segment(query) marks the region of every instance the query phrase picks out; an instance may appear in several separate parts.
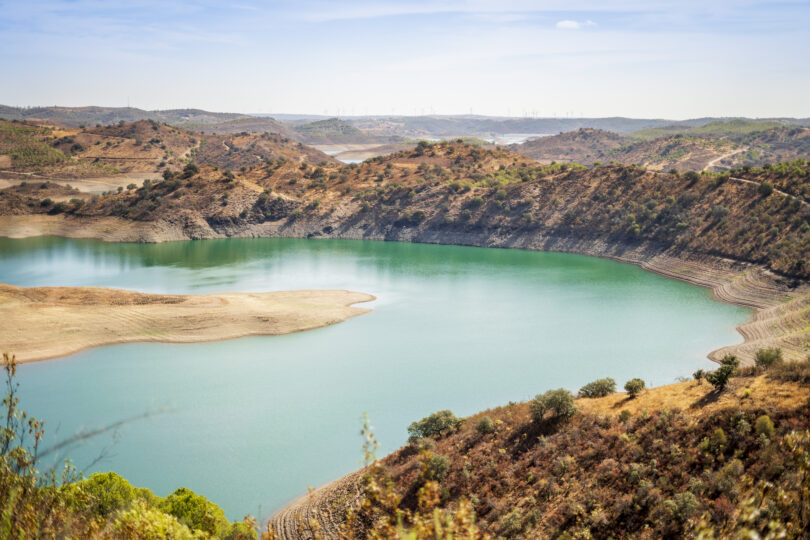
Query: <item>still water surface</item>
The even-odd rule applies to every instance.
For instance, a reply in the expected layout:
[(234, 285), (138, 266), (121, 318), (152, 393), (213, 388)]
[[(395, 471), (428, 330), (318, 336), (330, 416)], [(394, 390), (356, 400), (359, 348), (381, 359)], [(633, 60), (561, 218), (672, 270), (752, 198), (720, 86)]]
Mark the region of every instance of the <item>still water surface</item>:
[[(0, 239), (0, 282), (24, 286), (105, 286), (159, 293), (203, 293), (321, 288), (349, 289), (374, 294), (373, 312), (327, 328), (284, 336), (255, 337), (205, 344), (128, 344), (91, 349), (62, 359), (23, 365), (19, 371), (23, 407), (46, 421), (48, 442), (150, 411), (164, 412), (123, 426), (108, 458), (88, 471), (116, 470), (134, 484), (164, 495), (183, 485), (219, 503), (232, 520), (249, 513), (265, 516), (307, 490), (357, 468), (361, 455), (360, 416), (368, 411), (385, 454), (405, 442), (408, 423), (445, 407), (462, 416), (562, 386), (573, 390), (598, 377), (611, 376), (620, 383), (637, 376), (656, 386), (710, 366), (704, 355), (716, 348), (742, 340), (733, 328), (747, 318), (748, 311), (711, 300), (710, 291), (660, 277), (630, 265), (578, 255), (362, 241), (279, 239), (235, 239), (157, 244), (107, 244), (94, 241), (36, 238), (21, 240)], [(112, 441), (103, 436), (65, 454), (81, 468)]]

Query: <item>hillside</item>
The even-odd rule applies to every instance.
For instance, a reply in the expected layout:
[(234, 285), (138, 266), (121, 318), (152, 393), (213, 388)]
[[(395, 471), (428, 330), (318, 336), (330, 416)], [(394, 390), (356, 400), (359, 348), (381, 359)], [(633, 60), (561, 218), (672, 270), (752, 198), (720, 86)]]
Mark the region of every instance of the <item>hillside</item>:
[(27, 108), (0, 106), (0, 118), (8, 120), (27, 120), (37, 123), (44, 123), (76, 128), (99, 124), (105, 125), (121, 122), (132, 122), (144, 120), (152, 120), (171, 124), (182, 123), (211, 124), (239, 118), (245, 115), (233, 113), (217, 113), (195, 109), (181, 109), (158, 111), (149, 111), (131, 107), (100, 107), (96, 106), (80, 107), (31, 107)]
[(536, 139), (510, 146), (511, 150), (541, 162), (552, 161), (590, 165), (596, 162), (616, 162), (628, 165), (637, 165), (660, 171), (673, 169), (683, 172), (691, 170), (725, 170), (742, 166), (759, 167), (769, 163), (807, 158), (810, 154), (810, 128), (786, 126), (773, 122), (752, 122), (734, 121), (707, 124), (701, 127), (684, 129), (680, 127), (662, 128), (634, 134), (630, 137), (623, 137), (615, 133), (598, 130), (584, 129)]
[[(776, 537), (799, 538), (810, 528), (810, 465), (807, 452), (810, 444), (810, 363), (744, 370), (719, 391), (700, 379), (642, 391), (637, 397), (612, 393), (608, 379), (605, 397), (571, 399), (566, 390), (550, 391), (530, 403), (511, 404), (461, 420), (444, 410), (409, 426), (412, 442), (381, 461), (320, 490), (277, 515), (270, 524), (284, 538), (312, 538), (314, 530), (357, 537), (402, 535), (408, 528), (420, 538), (428, 538), (437, 530), (469, 538), (641, 538), (739, 538), (771, 532)], [(366, 456), (373, 459), (373, 435), (367, 435)]]
[(546, 137), (537, 138), (520, 144), (510, 145), (509, 149), (538, 161), (546, 163), (553, 161), (569, 163), (573, 162), (589, 166), (596, 162), (606, 162), (612, 159), (612, 152), (618, 148), (629, 145), (633, 142), (630, 138), (608, 131), (586, 128), (582, 128), (577, 130)]
[(361, 144), (393, 142), (397, 137), (377, 137), (371, 136), (349, 123), (337, 118), (328, 119), (296, 125), (292, 128), (306, 144), (315, 145), (356, 144)]
[(484, 149), (455, 141), (436, 144), (421, 143), (414, 149), (350, 166), (324, 160), (320, 164), (282, 159), (231, 172), (214, 166), (187, 166), (180, 172), (170, 171), (162, 181), (90, 198), (54, 191), (52, 184), (27, 184), (0, 190), (0, 233), (6, 236), (56, 235), (100, 238), (113, 241), (157, 241), (225, 237), (332, 237), (406, 241), (575, 252), (633, 262), (658, 273), (710, 287), (720, 299), (759, 310), (753, 322), (740, 328), (747, 342), (712, 354), (715, 359), (730, 351), (749, 364), (757, 347), (779, 345), (789, 359), (802, 358), (810, 346), (810, 322), (807, 318), (810, 239), (810, 165), (803, 161), (761, 169), (737, 170), (734, 175), (657, 173), (636, 167), (614, 165), (586, 168), (559, 164), (542, 166), (509, 151)]
[(133, 175), (153, 179), (167, 170), (179, 170), (192, 161), (200, 165), (212, 165), (236, 169), (281, 160), (317, 163), (334, 161), (325, 154), (280, 135), (239, 133), (227, 135), (218, 135), (194, 133), (151, 120), (144, 120), (130, 123), (122, 122), (110, 125), (75, 129), (29, 123), (0, 121), (0, 176), (11, 178), (29, 177), (59, 179), (105, 177), (114, 185), (116, 178), (121, 180), (117, 185), (126, 186)]

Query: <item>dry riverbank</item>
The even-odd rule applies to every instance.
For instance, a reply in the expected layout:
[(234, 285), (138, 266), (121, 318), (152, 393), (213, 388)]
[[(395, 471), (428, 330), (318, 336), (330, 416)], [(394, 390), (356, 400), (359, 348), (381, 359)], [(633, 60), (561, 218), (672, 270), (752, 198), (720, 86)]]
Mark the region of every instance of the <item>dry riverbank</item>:
[(0, 284), (0, 316), (5, 321), (0, 330), (0, 340), (5, 350), (14, 352), (19, 363), (64, 356), (90, 347), (129, 342), (191, 342), (214, 341), (253, 335), (269, 335), (284, 334), (327, 326), (371, 310), (351, 306), (356, 303), (374, 300), (374, 296), (356, 292), (336, 290), (309, 290), (263, 293), (235, 293), (208, 295), (168, 295), (146, 294), (115, 289), (88, 287), (48, 287), (26, 288)]

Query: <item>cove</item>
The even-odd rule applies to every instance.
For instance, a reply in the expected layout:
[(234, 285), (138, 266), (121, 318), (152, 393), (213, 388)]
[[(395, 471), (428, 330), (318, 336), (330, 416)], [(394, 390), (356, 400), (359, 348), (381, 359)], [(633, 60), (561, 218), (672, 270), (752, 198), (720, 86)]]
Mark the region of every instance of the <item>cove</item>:
[[(407, 424), (441, 408), (467, 415), (512, 401), (522, 401), (550, 388), (565, 387), (574, 391), (591, 380), (610, 375), (620, 384), (636, 376), (656, 386), (713, 366), (704, 356), (714, 348), (742, 341), (734, 327), (746, 320), (750, 311), (714, 301), (708, 290), (664, 278), (623, 263), (569, 254), (349, 240), (235, 239), (153, 244), (111, 244), (86, 240), (35, 238), (20, 240), (0, 239), (0, 282), (23, 286), (105, 286), (160, 293), (203, 293), (327, 288), (349, 289), (375, 295), (371, 313), (325, 328), (296, 334), (187, 345), (131, 344), (90, 349), (66, 358), (19, 366), (22, 408), (46, 421), (46, 446), (84, 429), (95, 428), (151, 411), (160, 413), (122, 425), (110, 453), (86, 472), (115, 470), (137, 486), (149, 487), (162, 496), (183, 485), (221, 505), (231, 520), (249, 513), (263, 518), (306, 491), (358, 468), (361, 457), (360, 416), (365, 411), (371, 416), (383, 455), (405, 443)], [(111, 441), (108, 434), (62, 454), (84, 469)]]

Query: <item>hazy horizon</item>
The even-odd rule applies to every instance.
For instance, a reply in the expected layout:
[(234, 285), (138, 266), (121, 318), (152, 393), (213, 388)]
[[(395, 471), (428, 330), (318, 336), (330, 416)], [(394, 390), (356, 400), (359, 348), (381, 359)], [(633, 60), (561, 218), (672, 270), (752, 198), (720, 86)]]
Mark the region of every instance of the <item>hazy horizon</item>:
[(0, 67), (10, 83), (0, 88), (0, 103), (16, 106), (128, 106), (150, 110), (188, 108), (262, 115), (380, 116), (399, 115), (467, 115), (552, 118), (612, 117), (682, 119), (706, 117), (810, 117), (810, 78), (805, 52), (810, 46), (810, 6), (804, 1), (761, 2), (749, 0), (658, 2), (623, 0), (606, 4), (589, 0), (531, 2), (524, 0), (413, 1), (343, 2), (246, 1), (226, 8), (214, 2), (50, 0), (35, 2), (0, 1)]

